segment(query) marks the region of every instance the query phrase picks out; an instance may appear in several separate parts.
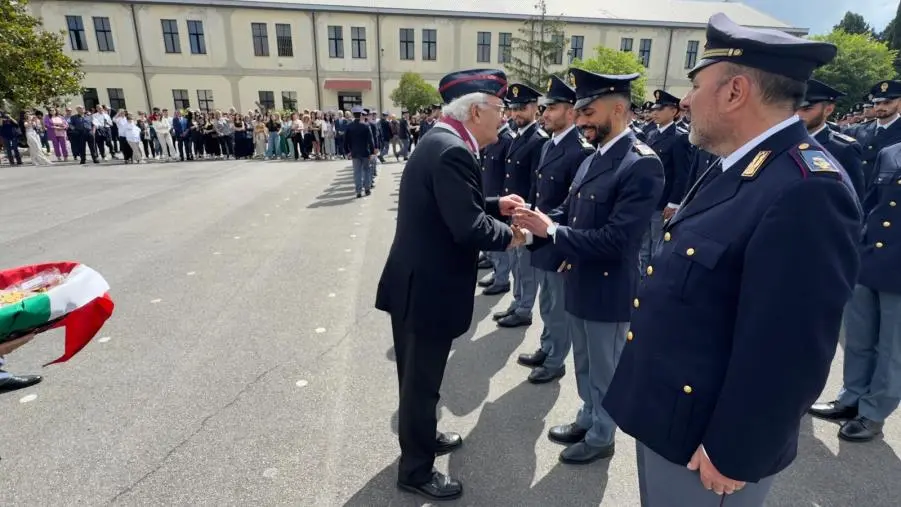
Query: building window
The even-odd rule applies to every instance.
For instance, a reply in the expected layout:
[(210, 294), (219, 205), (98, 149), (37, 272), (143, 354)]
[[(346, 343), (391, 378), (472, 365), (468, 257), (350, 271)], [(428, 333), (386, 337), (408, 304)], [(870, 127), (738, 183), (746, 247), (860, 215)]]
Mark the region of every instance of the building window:
[(651, 52), (652, 39), (640, 39), (640, 46), (638, 55), (640, 60), (645, 67), (649, 67)]
[(108, 88), (107, 90), (109, 101), (109, 109), (117, 111), (126, 109), (126, 103), (123, 89), (119, 88)]
[(437, 29), (422, 29), (422, 59), (428, 61), (437, 61)]
[(187, 26), (189, 37), (190, 50), (192, 54), (206, 54), (205, 40), (204, 33), (203, 22), (199, 20), (187, 20)]
[(584, 40), (584, 36), (572, 36), (571, 39), (570, 64), (574, 59), (583, 59)]
[(85, 88), (82, 96), (83, 102), (84, 107), (86, 112), (92, 112), (100, 104), (99, 97), (98, 93), (96, 88)]
[(88, 49), (87, 40), (82, 18), (81, 16), (66, 15), (66, 19), (71, 49), (75, 51), (87, 51)]
[(297, 91), (282, 91), (282, 101), (284, 110), (293, 111), (297, 111)]
[(166, 19), (161, 20), (164, 44), (166, 53), (174, 54), (175, 53), (181, 53), (180, 45), (180, 41), (177, 24), (176, 20)]
[(252, 23), (252, 34), (254, 51), (254, 55), (257, 56), (267, 57), (271, 54), (269, 53), (268, 34), (268, 28), (266, 23)]
[(477, 62), (482, 63), (490, 62), (491, 56), (491, 32), (477, 32)]
[(328, 26), (328, 31), (329, 53), (330, 58), (344, 58), (344, 51), (343, 30), (343, 26)]
[(110, 22), (108, 17), (93, 17), (93, 22), (98, 44), (98, 50), (102, 52), (110, 52), (115, 51)]
[(277, 42), (277, 53), (279, 57), (293, 57), (293, 43), (291, 29), (291, 24), (285, 24), (275, 23)]
[(415, 34), (414, 29), (408, 28), (400, 28), (400, 60), (415, 60)]
[(685, 69), (691, 69), (695, 67), (697, 60), (699, 45), (699, 41), (692, 40), (688, 41), (685, 62)]
[(342, 111), (349, 111), (356, 106), (362, 106), (362, 94), (359, 92), (338, 92), (338, 108)]
[(621, 38), (621, 45), (620, 50), (624, 52), (631, 52), (633, 49), (633, 39), (631, 38)]
[(351, 27), (352, 58), (357, 59), (363, 59), (367, 58), (366, 43), (366, 31), (365, 27)]
[(184, 89), (173, 89), (172, 92), (173, 95), (174, 109), (179, 111), (186, 110), (190, 108), (190, 104), (188, 94), (188, 90)]
[(274, 91), (258, 91), (259, 99), (259, 104), (268, 110), (275, 109)]
[(199, 109), (202, 111), (207, 112), (213, 111), (215, 109), (214, 102), (213, 94), (212, 90), (197, 90), (198, 102)]
[(563, 34), (556, 34), (552, 36), (551, 42), (553, 46), (552, 47), (556, 48), (554, 52), (551, 56), (551, 64), (559, 65), (563, 63), (563, 55), (564, 51), (565, 41)]
[(506, 32), (501, 32), (499, 35), (498, 58), (498, 63), (510, 63), (512, 56), (512, 33)]

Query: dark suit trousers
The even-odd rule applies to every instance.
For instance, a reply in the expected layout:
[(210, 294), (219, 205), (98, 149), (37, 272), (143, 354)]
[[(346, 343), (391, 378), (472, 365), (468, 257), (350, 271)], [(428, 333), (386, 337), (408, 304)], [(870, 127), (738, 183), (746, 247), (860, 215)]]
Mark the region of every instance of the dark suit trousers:
[(400, 388), (398, 418), (398, 430), (401, 453), (399, 466), (398, 481), (409, 485), (419, 485), (431, 479), (435, 459), (437, 428), (437, 404), (440, 398), (439, 392), (452, 342), (452, 339), (439, 339), (416, 335), (406, 327), (403, 319), (392, 316), (392, 327), (397, 369)]

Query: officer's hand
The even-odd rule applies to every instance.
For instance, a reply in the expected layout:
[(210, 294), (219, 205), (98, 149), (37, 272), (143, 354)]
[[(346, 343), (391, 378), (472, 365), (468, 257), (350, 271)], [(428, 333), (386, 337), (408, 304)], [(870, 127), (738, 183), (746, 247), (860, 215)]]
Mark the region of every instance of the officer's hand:
[(11, 353), (11, 352), (32, 340), (36, 335), (34, 333), (0, 344), (0, 356), (2, 356)]
[(525, 234), (521, 228), (515, 225), (511, 227), (513, 234), (513, 239), (507, 247), (508, 250), (523, 246), (526, 242), (526, 238)]
[(514, 223), (519, 226), (532, 232), (537, 237), (547, 238), (547, 228), (553, 224), (553, 221), (545, 214), (539, 210), (530, 210), (524, 207), (519, 207), (514, 214)]
[(711, 490), (719, 495), (728, 495), (740, 490), (745, 486), (745, 482), (730, 479), (721, 474), (712, 463), (702, 445), (695, 452), (687, 466), (689, 470), (699, 471), (700, 479), (703, 485), (707, 490)]
[(509, 194), (511, 195), (504, 196), (499, 199), (499, 209), (502, 216), (512, 216), (517, 208), (522, 207), (525, 203), (522, 197), (515, 194)]

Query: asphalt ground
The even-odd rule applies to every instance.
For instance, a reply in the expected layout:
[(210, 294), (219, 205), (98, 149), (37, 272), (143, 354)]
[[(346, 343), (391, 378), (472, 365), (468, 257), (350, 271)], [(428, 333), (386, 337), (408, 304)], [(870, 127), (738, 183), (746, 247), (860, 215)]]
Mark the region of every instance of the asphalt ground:
[[(38, 386), (0, 396), (0, 504), (17, 506), (168, 505), (412, 506), (424, 503), (395, 489), (397, 387), (388, 317), (373, 308), (376, 284), (393, 234), (401, 163), (384, 164), (372, 197), (355, 200), (350, 169), (346, 162), (217, 162), (0, 168), (0, 267), (56, 260), (78, 260), (100, 271), (110, 282), (117, 311), (95, 340), (67, 364), (40, 368), (63, 352), (61, 332), (49, 332), (7, 357), (9, 371), (45, 375)], [(614, 458), (583, 467), (561, 465), (556, 458), (562, 448), (545, 438), (550, 426), (571, 422), (579, 406), (571, 364), (559, 384), (534, 386), (524, 381), (528, 371), (514, 362), (517, 354), (535, 349), (541, 326), (538, 317), (529, 329), (498, 330), (489, 314), (507, 305), (507, 297), (477, 297), (473, 329), (455, 342), (443, 386), (439, 427), (464, 434), (464, 448), (437, 461), (438, 468), (464, 480), (465, 496), (449, 506), (639, 506), (633, 440), (620, 433)], [(777, 479), (768, 506), (897, 506), (901, 497), (901, 416), (888, 420), (885, 439), (861, 445), (838, 441), (836, 424), (804, 420), (799, 460)], [(842, 352), (838, 351), (825, 398), (840, 387)]]

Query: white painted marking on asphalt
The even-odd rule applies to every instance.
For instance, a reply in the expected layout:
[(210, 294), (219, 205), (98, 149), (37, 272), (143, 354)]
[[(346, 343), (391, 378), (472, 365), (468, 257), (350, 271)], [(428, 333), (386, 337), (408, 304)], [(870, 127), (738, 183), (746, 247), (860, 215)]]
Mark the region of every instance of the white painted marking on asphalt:
[(301, 379), (303, 380), (298, 380), (295, 385), (298, 387), (305, 387), (310, 383), (306, 380), (305, 380)]
[(362, 224), (358, 222), (356, 222), (355, 221), (354, 226), (359, 226)]
[(213, 252), (213, 255), (221, 255), (221, 252), (215, 251), (217, 252)]
[(343, 251), (346, 253), (350, 253), (352, 250), (349, 248), (348, 248)]
[(240, 240), (242, 238), (239, 236), (234, 236), (235, 241), (236, 240)]
[(106, 343), (110, 341), (111, 339), (111, 337), (107, 336), (105, 336), (98, 339), (99, 344), (100, 343)]
[(329, 293), (328, 296), (329, 298), (333, 298), (337, 296), (336, 295), (335, 293)]
[(270, 213), (266, 213), (265, 212), (264, 217), (268, 217), (272, 215), (268, 214)]
[(263, 476), (266, 478), (273, 478), (277, 476), (279, 472), (280, 471), (276, 468), (268, 468), (263, 471)]
[(37, 399), (37, 395), (35, 394), (31, 394), (24, 396), (18, 401), (21, 403), (28, 403)]
[(156, 304), (161, 302), (163, 300), (158, 298), (150, 301), (151, 304)]
[(326, 330), (326, 328), (322, 327), (320, 327), (315, 329), (315, 332), (318, 334), (324, 333)]
[(195, 271), (191, 271), (186, 273), (187, 276), (193, 276), (197, 273)]
[(356, 234), (352, 234), (351, 233), (350, 238), (356, 238), (357, 236)]
[(339, 272), (344, 272), (345, 270), (345, 268), (341, 267), (339, 268), (338, 269)]

